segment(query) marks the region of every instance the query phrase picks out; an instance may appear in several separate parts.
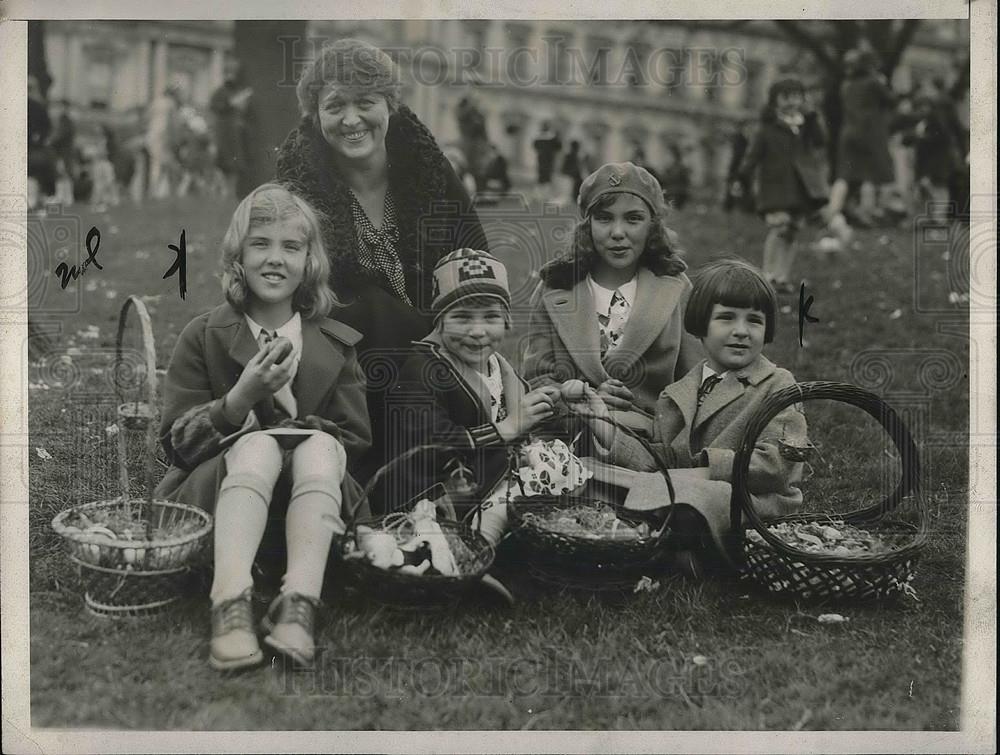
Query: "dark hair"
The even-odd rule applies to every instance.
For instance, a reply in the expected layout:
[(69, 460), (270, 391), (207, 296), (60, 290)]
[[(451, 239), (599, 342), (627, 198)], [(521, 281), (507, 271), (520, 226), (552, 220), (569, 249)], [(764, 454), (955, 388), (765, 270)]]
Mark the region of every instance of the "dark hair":
[[(596, 212), (610, 207), (620, 195), (612, 193), (600, 197), (589, 210), (587, 215), (576, 224), (571, 252), (551, 261), (540, 270), (540, 277), (546, 285), (554, 288), (569, 289), (588, 275), (600, 259), (593, 242), (590, 223), (591, 216)], [(639, 258), (639, 265), (647, 268), (657, 276), (682, 274), (688, 267), (680, 256), (683, 252), (679, 245), (677, 234), (667, 226), (665, 215), (649, 208), (651, 213), (651, 225), (645, 248)]]
[(727, 258), (715, 261), (698, 270), (694, 278), (692, 292), (687, 304), (684, 317), (684, 326), (689, 333), (699, 338), (706, 335), (714, 304), (760, 310), (766, 315), (764, 342), (769, 343), (773, 340), (776, 323), (777, 300), (774, 288), (757, 268), (740, 259)]

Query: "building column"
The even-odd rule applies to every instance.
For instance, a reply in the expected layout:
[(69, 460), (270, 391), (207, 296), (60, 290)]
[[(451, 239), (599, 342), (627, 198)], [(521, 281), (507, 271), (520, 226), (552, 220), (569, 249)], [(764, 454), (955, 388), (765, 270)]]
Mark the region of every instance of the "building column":
[(163, 39), (158, 39), (153, 42), (154, 47), (153, 74), (152, 83), (153, 89), (151, 98), (155, 98), (162, 94), (166, 87), (168, 82), (167, 59), (167, 44)]
[(149, 38), (141, 38), (134, 49), (134, 53), (136, 65), (132, 101), (132, 105), (144, 105), (151, 100), (150, 87), (150, 59), (152, 46)]
[(67, 40), (67, 53), (64, 60), (65, 67), (62, 73), (64, 84), (64, 97), (72, 102), (75, 106), (85, 107), (89, 106), (89, 98), (84, 90), (86, 85), (84, 77), (85, 64), (82, 41), (81, 37), (69, 32), (66, 36)]
[(213, 91), (219, 87), (224, 83), (225, 75), (225, 51), (221, 48), (215, 47), (211, 51), (210, 75), (211, 87)]

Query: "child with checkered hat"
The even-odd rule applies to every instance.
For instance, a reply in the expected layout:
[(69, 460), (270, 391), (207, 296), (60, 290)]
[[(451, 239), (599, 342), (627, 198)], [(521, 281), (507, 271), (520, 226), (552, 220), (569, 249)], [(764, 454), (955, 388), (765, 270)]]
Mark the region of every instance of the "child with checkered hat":
[[(506, 444), (523, 437), (553, 415), (561, 397), (558, 385), (532, 390), (498, 350), (511, 326), (509, 291), (505, 266), (488, 252), (464, 248), (444, 256), (435, 267), (432, 309), (435, 323), (433, 332), (413, 345), (413, 349), (389, 395), (387, 414), (391, 435), (398, 444), (390, 459), (416, 446), (443, 445), (455, 450), (415, 458), (404, 472), (385, 476), (393, 482), (373, 494), (373, 506), (394, 510), (447, 474), (446, 466), (456, 457), (468, 463), (479, 493), (485, 495), (499, 483), (507, 468)], [(506, 530), (506, 511), (494, 506), (477, 523), (485, 537), (495, 544)]]

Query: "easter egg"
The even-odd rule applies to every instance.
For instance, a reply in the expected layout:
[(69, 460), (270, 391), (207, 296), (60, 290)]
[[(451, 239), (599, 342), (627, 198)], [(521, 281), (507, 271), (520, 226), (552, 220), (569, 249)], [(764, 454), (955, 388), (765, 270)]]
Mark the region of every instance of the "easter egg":
[(578, 401), (583, 399), (585, 395), (585, 386), (582, 380), (576, 379), (572, 379), (564, 382), (561, 387), (561, 392), (564, 399), (568, 401)]

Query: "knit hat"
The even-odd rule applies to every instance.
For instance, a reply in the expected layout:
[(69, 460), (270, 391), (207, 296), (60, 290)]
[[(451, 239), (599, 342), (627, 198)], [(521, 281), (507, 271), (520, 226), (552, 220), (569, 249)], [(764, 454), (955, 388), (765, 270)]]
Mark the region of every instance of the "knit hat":
[(448, 254), (439, 260), (433, 272), (433, 299), (431, 307), (436, 319), (460, 301), (471, 297), (486, 296), (494, 298), (503, 304), (506, 309), (510, 309), (510, 296), (506, 267), (488, 252), (467, 248), (462, 248)]
[(657, 179), (647, 170), (630, 162), (622, 163), (607, 163), (591, 174), (582, 182), (578, 198), (578, 206), (585, 217), (596, 201), (607, 194), (629, 193), (642, 198), (653, 212), (661, 212), (664, 205), (662, 189)]

